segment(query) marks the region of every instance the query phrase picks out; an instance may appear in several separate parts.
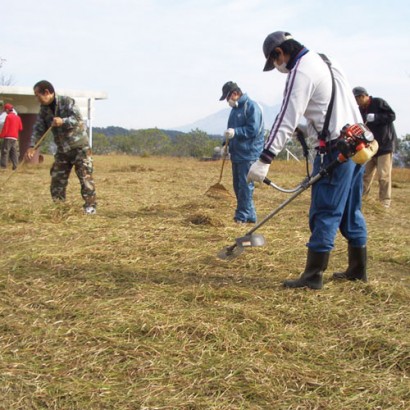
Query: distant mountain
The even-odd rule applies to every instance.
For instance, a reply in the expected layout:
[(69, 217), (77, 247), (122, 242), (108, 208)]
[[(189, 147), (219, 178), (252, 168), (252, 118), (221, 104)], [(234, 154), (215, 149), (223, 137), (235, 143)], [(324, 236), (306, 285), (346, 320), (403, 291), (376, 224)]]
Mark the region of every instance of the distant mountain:
[[(222, 135), (227, 126), (228, 118), (231, 110), (230, 108), (226, 108), (213, 114), (207, 116), (192, 123), (185, 125), (178, 126), (172, 129), (183, 132), (189, 132), (195, 129), (199, 129), (206, 132), (207, 134), (216, 135)], [(261, 103), (259, 103), (263, 110), (263, 114), (265, 126), (265, 129), (270, 129), (276, 116), (280, 109), (280, 105), (271, 106)]]
[[(175, 127), (171, 130), (167, 129), (159, 129), (174, 140), (176, 136), (182, 133), (188, 133), (194, 130), (198, 129), (207, 133), (211, 137), (218, 138), (224, 134), (231, 109), (228, 107), (213, 114), (207, 116), (192, 123)], [(94, 133), (100, 133), (110, 137), (121, 135), (122, 136), (126, 136), (131, 134), (136, 130), (115, 126), (109, 126), (107, 127), (93, 127)], [(265, 129), (270, 129), (280, 109), (280, 105), (270, 106), (263, 103), (259, 103), (263, 111)]]

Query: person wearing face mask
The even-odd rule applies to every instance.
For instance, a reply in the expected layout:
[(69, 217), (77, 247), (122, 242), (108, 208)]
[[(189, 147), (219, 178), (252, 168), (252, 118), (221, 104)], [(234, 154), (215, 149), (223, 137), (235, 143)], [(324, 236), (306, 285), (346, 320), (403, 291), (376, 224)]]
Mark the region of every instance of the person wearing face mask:
[(389, 208), (391, 204), (391, 177), (393, 158), (393, 152), (397, 137), (393, 122), (395, 121), (396, 117), (395, 113), (386, 101), (381, 98), (373, 97), (369, 95), (365, 88), (358, 86), (353, 89), (353, 93), (359, 107), (363, 120), (372, 132), (379, 145), (379, 149), (375, 156), (366, 163), (364, 178), (364, 188), (363, 195), (365, 196), (369, 194), (372, 182), (377, 171), (379, 186), (379, 199), (381, 203), (385, 208)]
[(237, 201), (237, 205), (234, 216), (234, 221), (239, 224), (248, 223), (255, 223), (257, 217), (253, 199), (254, 183), (247, 183), (247, 175), (251, 166), (259, 157), (262, 151), (264, 142), (264, 125), (262, 115), (262, 111), (259, 105), (249, 98), (247, 94), (243, 93), (239, 87), (235, 82), (229, 81), (223, 85), (220, 101), (226, 100), (228, 104), (232, 109), (229, 116), (227, 128), (224, 134), (228, 142), (231, 162), (232, 164), (233, 186)]
[[(277, 31), (268, 35), (263, 44), (265, 59), (264, 71), (269, 71), (274, 69), (287, 75), (287, 79), (281, 108), (274, 122), (259, 159), (251, 167), (248, 174), (248, 181), (263, 181), (267, 175), (272, 161), (284, 147), (287, 140), (291, 138), (303, 115), (307, 125), (307, 136), (317, 138), (318, 151), (313, 167), (313, 176), (336, 159), (339, 153), (336, 143), (342, 129), (347, 124), (360, 123), (362, 119), (351, 91), (351, 87), (342, 70), (336, 62), (309, 50), (295, 39), (289, 32)], [(298, 279), (285, 281), (284, 286), (290, 288), (307, 287), (313, 289), (321, 289), (323, 285), (323, 273), (327, 267), (331, 250), (334, 246), (334, 241), (338, 228), (348, 242), (348, 266), (346, 271), (332, 274), (334, 279), (355, 280), (367, 281), (366, 263), (367, 259), (367, 233), (365, 220), (361, 211), (364, 168), (349, 159), (334, 169), (331, 174), (320, 179), (312, 186), (309, 216), (310, 238), (307, 244), (308, 249), (305, 269)]]

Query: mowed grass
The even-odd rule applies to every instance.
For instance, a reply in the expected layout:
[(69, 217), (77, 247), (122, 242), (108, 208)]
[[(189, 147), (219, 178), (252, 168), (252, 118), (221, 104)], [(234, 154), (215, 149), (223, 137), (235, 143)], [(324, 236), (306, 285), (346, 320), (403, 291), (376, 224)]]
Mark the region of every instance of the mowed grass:
[[(280, 283), (286, 278), (296, 278), (305, 266), (310, 191), (302, 194), (259, 230), (267, 240), (265, 247), (248, 249), (234, 261), (222, 261), (215, 256), (225, 246), (230, 245), (250, 228), (233, 224), (234, 199), (226, 195), (205, 196), (207, 189), (218, 181), (221, 162), (201, 162), (193, 159), (98, 156), (94, 158), (98, 200), (98, 215), (83, 216), (78, 182), (74, 174), (70, 178), (67, 203), (55, 206), (49, 196), (49, 168), (52, 158), (35, 167), (25, 167), (3, 184), (11, 171), (0, 174), (0, 247), (0, 409), (261, 409), (402, 410), (410, 408), (410, 239), (410, 170), (394, 169), (393, 205), (387, 211), (377, 203), (377, 181), (364, 207), (369, 233), (368, 284), (330, 282), (332, 272), (346, 269), (346, 241), (338, 234), (322, 291), (283, 289)], [(292, 188), (304, 178), (305, 167), (303, 163), (277, 161), (271, 167), (270, 178), (279, 185)], [(261, 185), (255, 191), (255, 200), (260, 220), (290, 196)], [(230, 164), (226, 163), (222, 184), (232, 193)]]

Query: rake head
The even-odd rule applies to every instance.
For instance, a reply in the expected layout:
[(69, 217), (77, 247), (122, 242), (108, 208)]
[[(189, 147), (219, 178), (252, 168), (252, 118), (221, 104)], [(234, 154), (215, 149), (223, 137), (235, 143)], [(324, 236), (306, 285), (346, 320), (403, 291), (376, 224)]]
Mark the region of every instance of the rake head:
[(219, 197), (223, 196), (232, 197), (232, 195), (227, 188), (225, 188), (223, 184), (219, 183), (218, 183), (209, 187), (207, 191), (204, 193), (208, 196), (215, 197)]

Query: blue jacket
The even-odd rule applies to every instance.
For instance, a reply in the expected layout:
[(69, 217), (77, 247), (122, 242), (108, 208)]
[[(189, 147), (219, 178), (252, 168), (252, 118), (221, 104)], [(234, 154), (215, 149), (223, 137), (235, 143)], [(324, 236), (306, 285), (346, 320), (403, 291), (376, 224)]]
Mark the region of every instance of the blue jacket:
[(232, 162), (249, 161), (256, 161), (259, 157), (263, 149), (264, 143), (264, 126), (261, 108), (244, 93), (238, 101), (238, 107), (232, 109), (228, 121), (228, 128), (233, 128), (235, 132), (234, 136), (229, 142), (229, 150)]

